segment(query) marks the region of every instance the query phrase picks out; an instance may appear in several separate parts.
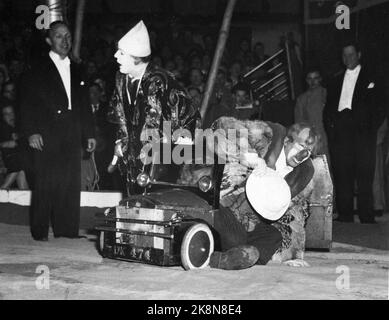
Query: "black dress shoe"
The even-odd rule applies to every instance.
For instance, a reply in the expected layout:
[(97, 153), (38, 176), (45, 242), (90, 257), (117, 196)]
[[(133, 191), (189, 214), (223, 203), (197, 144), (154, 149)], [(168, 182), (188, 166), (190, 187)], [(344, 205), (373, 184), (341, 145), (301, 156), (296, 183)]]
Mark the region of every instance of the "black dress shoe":
[(48, 241), (48, 237), (34, 237), (32, 238), (36, 241), (46, 241), (44, 242)]
[(209, 265), (211, 268), (215, 268), (227, 270), (236, 270), (245, 269), (255, 265), (259, 258), (259, 252), (255, 247), (247, 245), (243, 245), (236, 247), (230, 249), (225, 252), (220, 252), (216, 251), (211, 254)]

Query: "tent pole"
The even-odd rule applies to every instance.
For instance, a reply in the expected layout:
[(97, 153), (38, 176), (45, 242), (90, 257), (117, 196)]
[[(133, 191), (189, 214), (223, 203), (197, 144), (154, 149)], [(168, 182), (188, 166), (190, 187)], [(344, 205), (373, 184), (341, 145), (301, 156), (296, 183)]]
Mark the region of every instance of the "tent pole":
[(73, 57), (77, 63), (81, 61), (80, 54), (81, 45), (82, 37), (82, 33), (84, 14), (85, 10), (86, 0), (78, 0), (77, 7), (76, 15), (75, 30), (74, 38), (73, 51)]
[(201, 116), (203, 120), (206, 114), (209, 104), (210, 99), (214, 86), (217, 74), (218, 69), (223, 55), (226, 43), (229, 34), (231, 21), (235, 5), (238, 0), (229, 0), (224, 14), (223, 21), (219, 34), (218, 42), (216, 48), (206, 86), (200, 110)]

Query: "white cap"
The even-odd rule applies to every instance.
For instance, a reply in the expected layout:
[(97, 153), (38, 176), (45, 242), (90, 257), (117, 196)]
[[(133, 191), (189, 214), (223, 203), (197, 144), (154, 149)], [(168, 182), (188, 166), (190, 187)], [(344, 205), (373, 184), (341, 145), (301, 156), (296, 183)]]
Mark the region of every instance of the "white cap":
[(148, 32), (146, 27), (142, 20), (138, 24), (131, 29), (128, 33), (119, 40), (118, 44), (118, 48), (122, 50), (126, 53), (136, 57), (145, 57), (151, 55), (150, 41)]
[(264, 218), (268, 220), (275, 221), (281, 218), (288, 209), (291, 199), (291, 194), (290, 189), (286, 181), (272, 169), (266, 168), (264, 173), (257, 174), (255, 170), (253, 172), (248, 178), (246, 184), (246, 195), (248, 200), (256, 212)]

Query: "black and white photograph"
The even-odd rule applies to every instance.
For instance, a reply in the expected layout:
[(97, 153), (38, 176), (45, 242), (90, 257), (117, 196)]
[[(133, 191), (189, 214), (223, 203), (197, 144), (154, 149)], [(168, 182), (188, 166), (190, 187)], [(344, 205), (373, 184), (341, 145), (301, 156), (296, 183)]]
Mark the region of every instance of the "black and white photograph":
[(255, 300), (389, 300), (389, 0), (0, 0), (0, 300), (125, 300), (133, 302), (138, 319), (159, 319), (224, 318), (241, 319), (256, 310)]

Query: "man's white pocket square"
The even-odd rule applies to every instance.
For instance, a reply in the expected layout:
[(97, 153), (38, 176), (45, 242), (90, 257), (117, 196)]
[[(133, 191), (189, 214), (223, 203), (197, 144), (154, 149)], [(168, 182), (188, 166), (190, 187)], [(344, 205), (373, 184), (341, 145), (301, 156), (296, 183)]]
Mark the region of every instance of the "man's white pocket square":
[(374, 82), (372, 82), (368, 85), (368, 89), (370, 89), (374, 88), (375, 85)]

